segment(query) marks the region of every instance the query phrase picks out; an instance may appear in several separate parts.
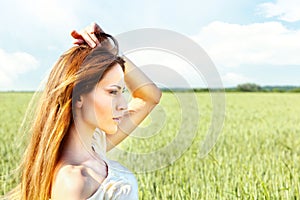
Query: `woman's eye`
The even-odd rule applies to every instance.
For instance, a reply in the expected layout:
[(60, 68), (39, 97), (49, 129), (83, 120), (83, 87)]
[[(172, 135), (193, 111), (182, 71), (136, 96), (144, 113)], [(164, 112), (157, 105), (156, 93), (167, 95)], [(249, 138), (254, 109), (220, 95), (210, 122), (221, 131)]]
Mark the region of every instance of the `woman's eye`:
[(111, 93), (109, 94), (113, 94), (115, 95), (119, 92), (117, 90), (113, 90), (109, 92)]

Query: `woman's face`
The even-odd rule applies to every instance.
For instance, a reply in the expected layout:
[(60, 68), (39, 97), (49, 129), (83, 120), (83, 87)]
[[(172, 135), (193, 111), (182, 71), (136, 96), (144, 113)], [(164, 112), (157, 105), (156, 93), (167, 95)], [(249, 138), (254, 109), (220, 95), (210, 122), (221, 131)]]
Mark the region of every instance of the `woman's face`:
[(113, 134), (117, 131), (118, 125), (124, 113), (127, 108), (127, 103), (125, 99), (122, 94), (125, 86), (123, 70), (118, 63), (111, 68), (106, 73), (102, 79), (95, 87), (91, 92), (82, 96), (83, 100), (82, 109), (82, 120), (93, 128), (98, 128), (102, 130), (108, 134)]

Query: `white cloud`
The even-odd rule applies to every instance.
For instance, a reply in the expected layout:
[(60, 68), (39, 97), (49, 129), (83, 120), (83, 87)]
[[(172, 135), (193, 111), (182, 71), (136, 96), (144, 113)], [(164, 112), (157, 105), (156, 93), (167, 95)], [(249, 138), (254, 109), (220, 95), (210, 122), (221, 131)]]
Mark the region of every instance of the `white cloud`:
[(300, 1), (298, 0), (276, 0), (275, 4), (270, 2), (259, 4), (258, 9), (258, 11), (264, 15), (264, 16), (269, 18), (272, 17), (276, 17), (281, 20), (289, 22), (293, 22), (300, 21)]
[(28, 14), (32, 15), (35, 19), (42, 23), (46, 25), (46, 26), (53, 25), (57, 28), (55, 29), (58, 30), (58, 26), (62, 26), (60, 27), (67, 26), (71, 26), (75, 25), (78, 20), (79, 19), (75, 16), (74, 11), (75, 7), (78, 2), (65, 1), (51, 0), (45, 0), (41, 1), (37, 0), (28, 0), (23, 4), (22, 9), (26, 10)]
[(235, 86), (242, 83), (253, 82), (254, 82), (254, 80), (245, 76), (241, 74), (233, 73), (229, 72), (231, 73), (226, 73), (223, 77), (222, 75), (222, 80), (224, 84), (224, 85), (231, 86)]
[(266, 64), (277, 65), (300, 65), (300, 58), (299, 54), (300, 50), (300, 30), (289, 30), (280, 23), (276, 22), (257, 23), (246, 25), (232, 24), (216, 21), (201, 29), (200, 33), (192, 38), (200, 44), (208, 53), (218, 68), (219, 67), (236, 67), (244, 65), (262, 65)]
[[(169, 88), (176, 87), (206, 87), (206, 81), (204, 76), (200, 73), (188, 62), (177, 55), (170, 52), (159, 49), (143, 49), (136, 51), (132, 52), (126, 55), (150, 77), (153, 81), (157, 80), (156, 84), (160, 85), (164, 87), (171, 87)], [(152, 66), (158, 66), (150, 69), (152, 70), (147, 70), (149, 65)]]
[[(23, 41), (30, 41), (30, 45), (35, 46), (39, 43), (43, 43), (46, 46), (60, 43), (60, 47), (62, 42), (69, 44), (71, 40), (69, 34), (72, 29), (77, 28), (80, 23), (81, 18), (76, 15), (76, 11), (78, 11), (81, 5), (76, 0), (73, 2), (69, 1), (47, 0), (27, 0), (25, 1), (15, 0), (5, 1), (4, 0), (1, 11), (1, 17), (0, 22), (6, 25), (0, 27), (0, 35), (6, 37), (8, 34), (13, 35), (16, 40), (20, 40), (23, 45), (28, 43)], [(12, 47), (16, 46), (17, 42), (13, 42)], [(16, 47), (19, 48), (20, 44)]]
[(1, 59), (0, 66), (0, 88), (8, 88), (13, 85), (14, 81), (18, 78), (19, 75), (30, 71), (36, 69), (38, 66), (38, 62), (33, 56), (29, 54), (24, 52), (20, 52), (8, 53), (1, 49), (0, 50), (0, 61)]

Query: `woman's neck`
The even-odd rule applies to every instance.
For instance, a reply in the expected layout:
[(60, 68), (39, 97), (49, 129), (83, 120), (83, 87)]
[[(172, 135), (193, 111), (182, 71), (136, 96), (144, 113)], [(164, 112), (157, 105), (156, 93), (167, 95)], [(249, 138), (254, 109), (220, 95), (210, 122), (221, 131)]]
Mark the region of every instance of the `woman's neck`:
[(63, 160), (76, 164), (79, 164), (84, 162), (92, 158), (93, 153), (92, 152), (92, 140), (93, 134), (95, 130), (91, 128), (89, 128), (85, 126), (81, 123), (73, 123), (70, 128), (63, 148)]

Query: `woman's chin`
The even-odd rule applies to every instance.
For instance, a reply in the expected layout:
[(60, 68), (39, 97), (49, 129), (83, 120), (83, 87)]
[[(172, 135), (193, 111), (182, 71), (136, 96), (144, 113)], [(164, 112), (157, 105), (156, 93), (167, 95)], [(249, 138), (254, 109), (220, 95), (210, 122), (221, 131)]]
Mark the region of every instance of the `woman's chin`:
[(108, 129), (104, 130), (105, 133), (111, 135), (116, 133), (118, 129), (118, 128), (116, 125), (115, 127)]

